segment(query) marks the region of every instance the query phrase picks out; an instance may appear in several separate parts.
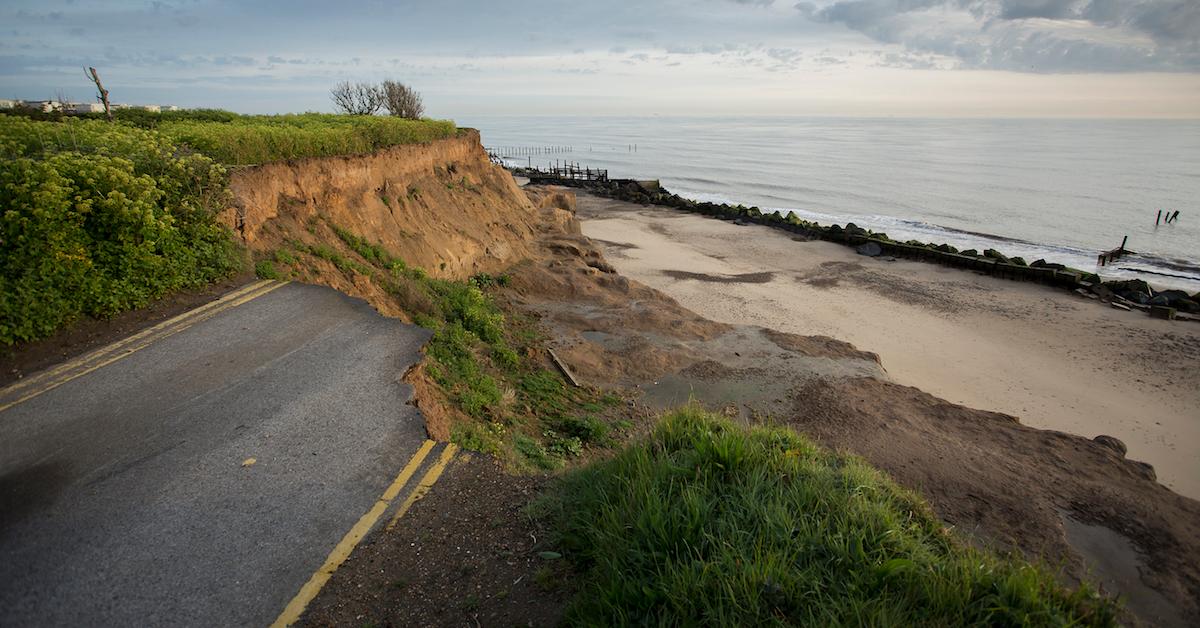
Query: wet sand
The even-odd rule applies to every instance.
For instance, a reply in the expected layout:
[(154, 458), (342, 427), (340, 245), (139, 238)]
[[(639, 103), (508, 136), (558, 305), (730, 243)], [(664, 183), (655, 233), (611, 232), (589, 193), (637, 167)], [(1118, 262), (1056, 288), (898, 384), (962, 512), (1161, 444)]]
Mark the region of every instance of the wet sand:
[(917, 262), (889, 261), (856, 255), (852, 249), (831, 243), (796, 241), (788, 234), (762, 226), (743, 226), (663, 208), (647, 207), (580, 194), (578, 208), (584, 234), (602, 243), (606, 257), (619, 272), (664, 292), (704, 317), (728, 323), (754, 324), (796, 334), (833, 336), (879, 355), (892, 380), (967, 406), (1014, 415), (1027, 425), (1092, 437), (1105, 433), (1126, 442), (1130, 458), (1153, 464), (1162, 483), (1181, 494), (1200, 499), (1200, 324), (1153, 320), (1138, 312), (1122, 312), (1067, 292)]

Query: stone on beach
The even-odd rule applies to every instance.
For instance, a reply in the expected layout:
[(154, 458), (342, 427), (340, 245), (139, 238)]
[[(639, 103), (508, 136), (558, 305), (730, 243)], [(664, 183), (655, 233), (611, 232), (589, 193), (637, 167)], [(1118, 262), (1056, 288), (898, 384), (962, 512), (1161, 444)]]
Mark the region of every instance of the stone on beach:
[(882, 254), (882, 249), (878, 243), (872, 242), (868, 242), (856, 247), (856, 252), (860, 255), (871, 257), (876, 257)]

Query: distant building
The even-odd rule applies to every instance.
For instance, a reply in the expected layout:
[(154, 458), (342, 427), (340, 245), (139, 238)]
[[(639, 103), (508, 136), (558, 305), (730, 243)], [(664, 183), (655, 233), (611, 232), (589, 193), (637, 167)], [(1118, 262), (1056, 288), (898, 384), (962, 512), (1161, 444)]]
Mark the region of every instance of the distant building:
[(161, 107), (158, 105), (143, 105), (138, 107), (149, 112), (158, 113), (161, 111)]
[(104, 107), (102, 103), (79, 103), (74, 105), (73, 110), (75, 114), (100, 113), (104, 113)]
[(173, 105), (168, 105), (166, 106), (162, 106), (162, 111), (178, 111), (181, 109), (177, 106)]
[(39, 110), (45, 113), (49, 113), (63, 110), (63, 102), (49, 100), (47, 101), (22, 101), (22, 106)]
[(11, 109), (17, 107), (20, 101), (12, 100), (0, 99), (0, 109)]

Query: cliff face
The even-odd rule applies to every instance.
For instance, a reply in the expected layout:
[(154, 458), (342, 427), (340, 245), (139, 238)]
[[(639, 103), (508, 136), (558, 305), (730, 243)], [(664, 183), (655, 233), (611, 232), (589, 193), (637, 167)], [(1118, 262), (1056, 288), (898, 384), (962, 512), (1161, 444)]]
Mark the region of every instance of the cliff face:
[(235, 202), (221, 218), (239, 233), (249, 248), (260, 256), (297, 240), (307, 242), (317, 222), (332, 224), (385, 247), (389, 252), (435, 276), (461, 279), (476, 273), (497, 271), (529, 255), (537, 217), (529, 200), (506, 171), (490, 162), (475, 130), (466, 129), (456, 138), (396, 147), (368, 155), (310, 159), (244, 168), (232, 173), (230, 185)]

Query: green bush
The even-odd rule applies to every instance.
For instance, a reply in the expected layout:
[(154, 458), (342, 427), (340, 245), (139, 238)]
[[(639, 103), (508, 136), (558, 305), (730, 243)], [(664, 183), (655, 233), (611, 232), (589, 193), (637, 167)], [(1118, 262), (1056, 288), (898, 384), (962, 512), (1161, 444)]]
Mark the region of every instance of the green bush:
[(231, 273), (242, 263), (228, 231), (213, 218), (227, 197), (223, 169), (204, 156), (182, 152), (154, 132), (93, 121), (42, 122), (2, 115), (0, 127), (0, 212), (0, 343), (8, 345), (44, 337), (83, 314), (102, 317), (140, 306), (171, 291), (207, 284)]
[(1115, 625), (1116, 604), (1086, 587), (1069, 591), (1038, 567), (967, 548), (945, 531), (923, 502), (859, 460), (825, 450), (793, 432), (781, 429), (748, 429), (691, 407), (664, 417), (650, 437), (606, 460), (566, 475), (547, 499), (535, 507), (555, 526), (555, 547), (583, 573), (583, 583), (568, 611), (567, 623), (581, 625), (870, 625), (919, 626)]
[(255, 264), (255, 272), (257, 277), (261, 279), (278, 280), (282, 277), (270, 260), (262, 260)]

